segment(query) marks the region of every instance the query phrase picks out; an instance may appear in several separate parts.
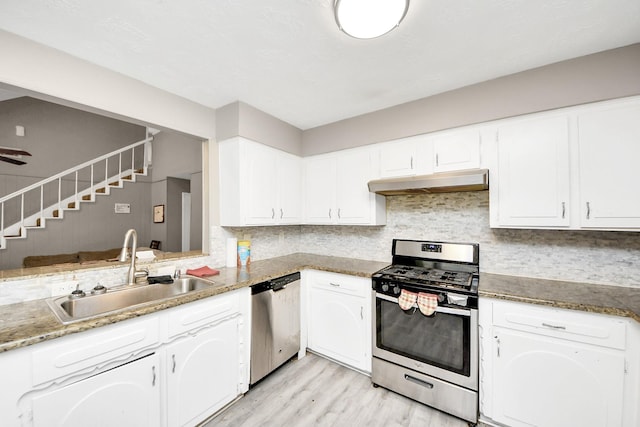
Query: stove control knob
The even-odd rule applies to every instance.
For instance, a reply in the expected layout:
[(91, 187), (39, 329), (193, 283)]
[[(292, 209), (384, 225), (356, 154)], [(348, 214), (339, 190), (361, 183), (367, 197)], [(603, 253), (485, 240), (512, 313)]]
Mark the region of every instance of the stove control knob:
[(440, 293), (437, 297), (438, 303), (441, 303), (445, 301), (445, 294)]
[(383, 292), (387, 292), (389, 289), (389, 285), (387, 283), (383, 283), (381, 287), (381, 288)]
[(393, 291), (393, 292), (395, 295), (399, 295), (401, 292), (401, 290), (399, 286), (394, 286)]

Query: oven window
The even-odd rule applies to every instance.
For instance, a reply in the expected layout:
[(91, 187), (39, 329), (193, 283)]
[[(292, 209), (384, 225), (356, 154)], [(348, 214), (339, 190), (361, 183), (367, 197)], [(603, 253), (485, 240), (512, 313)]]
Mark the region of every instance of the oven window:
[(405, 312), (395, 303), (383, 300), (377, 299), (376, 307), (377, 331), (377, 346), (382, 349), (466, 376), (470, 376), (470, 317), (437, 312), (432, 316), (426, 317), (417, 309), (412, 309)]

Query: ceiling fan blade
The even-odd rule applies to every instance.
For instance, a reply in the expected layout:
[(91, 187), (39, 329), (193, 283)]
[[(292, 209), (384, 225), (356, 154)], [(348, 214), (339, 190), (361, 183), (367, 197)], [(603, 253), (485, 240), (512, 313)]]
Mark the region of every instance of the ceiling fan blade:
[(18, 165), (22, 165), (26, 164), (26, 162), (19, 160), (3, 156), (0, 156), (0, 161), (2, 161), (13, 164)]
[(4, 147), (0, 147), (0, 154), (15, 155), (23, 155), (30, 156), (32, 155), (28, 152), (23, 150)]

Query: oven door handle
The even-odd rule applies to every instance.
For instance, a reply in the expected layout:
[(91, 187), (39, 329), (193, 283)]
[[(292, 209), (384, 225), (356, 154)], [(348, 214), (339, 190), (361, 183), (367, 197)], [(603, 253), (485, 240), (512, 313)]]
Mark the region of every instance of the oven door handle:
[[(440, 313), (457, 315), (462, 316), (471, 317), (471, 309), (457, 309), (445, 307), (438, 306), (435, 311)], [(398, 304), (398, 298), (393, 297), (383, 294), (376, 292), (375, 296), (377, 298)], [(418, 304), (414, 304), (413, 308), (418, 308)]]

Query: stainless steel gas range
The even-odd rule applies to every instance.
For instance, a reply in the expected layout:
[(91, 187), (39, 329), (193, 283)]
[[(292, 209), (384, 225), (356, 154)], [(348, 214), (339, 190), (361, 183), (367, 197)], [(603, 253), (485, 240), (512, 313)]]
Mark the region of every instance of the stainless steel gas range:
[(373, 295), (373, 342), (372, 381), (374, 385), (381, 386), (471, 422), (477, 422), (478, 412), (478, 312), (479, 244), (433, 242), (394, 239), (392, 251), (393, 259), (391, 265), (374, 274), (372, 279)]

